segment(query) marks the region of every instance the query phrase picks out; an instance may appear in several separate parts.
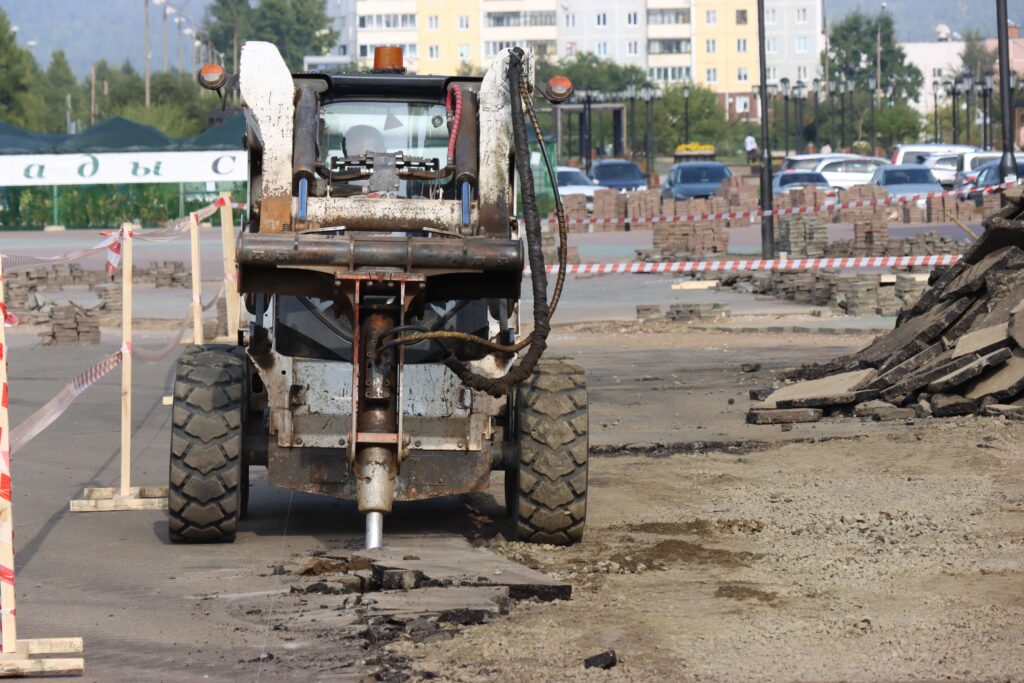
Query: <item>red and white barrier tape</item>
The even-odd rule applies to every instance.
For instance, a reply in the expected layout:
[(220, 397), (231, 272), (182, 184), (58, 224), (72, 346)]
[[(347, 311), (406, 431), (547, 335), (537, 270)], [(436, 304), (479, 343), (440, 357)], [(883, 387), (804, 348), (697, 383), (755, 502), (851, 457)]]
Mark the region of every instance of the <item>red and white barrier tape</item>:
[[(173, 341), (165, 346), (153, 351), (141, 349), (133, 345), (127, 345), (102, 360), (71, 380), (49, 401), (11, 430), (11, 441), (10, 452), (16, 452), (39, 434), (64, 413), (79, 396), (121, 364), (125, 352), (130, 353), (131, 357), (143, 363), (153, 363), (164, 359), (176, 349), (191, 321), (191, 314), (184, 318), (177, 334)], [(223, 286), (211, 301), (203, 306), (203, 310), (209, 310), (224, 293)], [(6, 403), (6, 385), (3, 399)]]
[[(566, 225), (640, 225), (670, 222), (690, 222), (697, 221), (753, 219), (771, 215), (776, 217), (808, 214), (848, 209), (895, 205), (948, 196), (963, 198), (968, 196), (969, 192), (994, 193), (1019, 184), (1015, 182), (992, 186), (970, 191), (956, 190), (887, 197), (879, 199), (856, 200), (845, 202), (808, 207), (793, 207), (766, 211), (758, 209), (744, 211), (710, 212), (676, 215), (668, 215), (629, 217), (596, 217), (572, 219), (566, 219)], [(548, 224), (554, 225), (557, 221), (545, 219)]]
[[(738, 259), (695, 261), (655, 262), (635, 262), (570, 264), (566, 266), (566, 274), (617, 274), (640, 273), (683, 273), (781, 270), (809, 270), (830, 268), (841, 269), (900, 267), (952, 265), (960, 259), (961, 255), (930, 255), (920, 256), (839, 257), (835, 258), (775, 259)], [(551, 274), (558, 273), (559, 265), (545, 266), (545, 272)], [(531, 272), (527, 266), (526, 273)]]

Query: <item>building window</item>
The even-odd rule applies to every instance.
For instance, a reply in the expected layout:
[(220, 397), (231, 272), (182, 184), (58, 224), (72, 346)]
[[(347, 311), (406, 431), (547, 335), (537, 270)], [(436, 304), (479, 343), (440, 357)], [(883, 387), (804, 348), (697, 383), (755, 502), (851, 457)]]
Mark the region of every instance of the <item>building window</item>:
[(691, 72), (690, 67), (652, 67), (648, 69), (648, 77), (652, 80), (662, 82), (674, 82), (687, 81), (691, 80)]
[(778, 81), (778, 70), (776, 66), (771, 66), (766, 68), (767, 78), (768, 81)]
[(428, 49), (428, 55), (430, 59), (439, 59), (439, 45), (430, 45)]
[(712, 54), (716, 52), (716, 39), (706, 39), (706, 51), (708, 54)]
[(638, 25), (638, 12), (627, 12), (627, 25), (634, 26)]
[(943, 69), (940, 67), (932, 69), (932, 79), (938, 79), (943, 77)]
[(565, 46), (565, 56), (571, 57), (575, 56), (576, 52), (577, 46), (575, 42), (567, 42)]
[[(413, 59), (418, 58), (418, 48), (416, 43), (400, 45), (389, 44), (385, 43), (384, 46), (394, 47), (398, 47), (402, 48), (404, 56)], [(375, 49), (382, 45), (370, 44), (359, 44), (359, 58), (366, 59), (374, 57)]]
[(513, 41), (486, 41), (484, 44), (484, 51), (485, 57), (491, 58), (495, 56), (504, 49), (516, 47), (531, 47), (537, 55), (553, 55), (555, 52), (555, 41), (549, 41), (541, 40), (537, 41), (521, 40), (515, 40)]
[(746, 9), (736, 10), (736, 21), (737, 25), (746, 25), (748, 22), (748, 13)]
[(648, 40), (648, 54), (689, 54), (691, 51), (691, 46), (690, 39), (659, 39), (657, 40)]
[(639, 45), (638, 41), (629, 41), (627, 44), (627, 53), (632, 56), (639, 55)]
[(470, 46), (467, 44), (460, 44), (458, 51), (459, 59), (462, 61), (470, 61)]
[(797, 66), (797, 78), (801, 80), (808, 78), (808, 66)]
[(736, 96), (734, 100), (735, 104), (735, 111), (741, 114), (750, 112), (750, 97), (746, 96)]
[(576, 27), (576, 17), (574, 13), (566, 13), (565, 18), (565, 25), (568, 27)]
[(607, 56), (608, 52), (608, 43), (603, 41), (597, 43), (596, 50), (598, 56)]
[(358, 18), (358, 27), (365, 29), (417, 29), (417, 15), (414, 13), (409, 13), (403, 14), (393, 13), (391, 14), (361, 15)]
[(805, 36), (798, 36), (795, 41), (795, 51), (798, 53), (807, 53), (809, 50), (809, 39)]
[(765, 24), (774, 24), (777, 22), (777, 18), (776, 9), (772, 8), (765, 8)]
[(808, 19), (808, 10), (805, 8), (797, 8), (796, 11), (796, 23), (807, 23)]
[(713, 25), (717, 23), (717, 14), (715, 10), (707, 10), (706, 13), (706, 24)]
[(596, 14), (596, 25), (599, 27), (607, 27), (607, 13), (602, 12)]
[(749, 82), (749, 69), (746, 67), (739, 67), (737, 73), (737, 80), (740, 82)]
[(737, 52), (742, 53), (746, 53), (748, 45), (746, 38), (738, 38), (737, 41)]
[(717, 68), (710, 68), (706, 70), (706, 78), (707, 82), (712, 84), (717, 82)]
[[(505, 27), (538, 26), (556, 26), (556, 11), (525, 11), (523, 12), (488, 12), (485, 17), (487, 26), (496, 28)], [(466, 16), (466, 28), (468, 28), (468, 16)]]
[(439, 30), (439, 17), (435, 15), (428, 16), (428, 30)]
[(652, 9), (647, 11), (647, 24), (662, 25), (690, 24), (691, 20), (689, 7), (679, 9)]
[(775, 54), (777, 51), (777, 39), (774, 37), (767, 37), (765, 40), (765, 50), (767, 54)]
[(459, 20), (459, 30), (468, 30), (470, 27), (470, 17), (467, 15), (460, 15)]

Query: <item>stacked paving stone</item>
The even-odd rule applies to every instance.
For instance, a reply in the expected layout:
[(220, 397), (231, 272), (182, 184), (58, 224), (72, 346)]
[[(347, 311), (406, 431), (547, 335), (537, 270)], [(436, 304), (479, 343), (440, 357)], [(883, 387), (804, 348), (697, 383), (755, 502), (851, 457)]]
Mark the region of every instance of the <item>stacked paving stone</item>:
[[(725, 221), (721, 219), (708, 220), (664, 221), (653, 224), (653, 246), (662, 253), (663, 257), (681, 259), (727, 253), (729, 236)], [(684, 201), (663, 200), (660, 213), (665, 216), (673, 216), (712, 213), (720, 213), (728, 211), (726, 200), (720, 197), (709, 199), (696, 199)]]
[[(621, 191), (610, 189), (599, 189), (594, 192), (593, 205), (593, 217), (609, 219), (623, 219), (626, 215), (627, 196)], [(596, 224), (590, 226), (592, 232), (625, 231), (625, 226), (623, 222)]]
[(10, 311), (17, 315), (21, 315), (28, 310), (28, 299), (37, 292), (39, 287), (37, 278), (33, 277), (28, 270), (17, 270), (5, 275), (5, 299), (6, 305)]
[(853, 256), (877, 256), (884, 255), (888, 246), (888, 220), (883, 216), (875, 216), (871, 220), (855, 222), (854, 227)]
[(627, 216), (631, 218), (638, 218), (651, 217), (661, 215), (661, 192), (658, 188), (631, 192), (627, 196)]
[(909, 202), (903, 204), (901, 214), (902, 222), (908, 224), (926, 223), (928, 220), (928, 210), (927, 206), (919, 206), (917, 201)]
[(1020, 189), (1010, 193), (1011, 205), (985, 221), (986, 231), (959, 263), (932, 271), (930, 286), (913, 305), (900, 312), (895, 329), (879, 337), (862, 350), (821, 365), (807, 366), (787, 373), (789, 379), (806, 380), (782, 387), (751, 408), (747, 420), (756, 424), (816, 421), (825, 415), (850, 415), (881, 420), (952, 416), (977, 413), (1024, 420), (1024, 224)]
[(152, 281), (155, 287), (183, 287), (187, 288), (191, 286), (191, 271), (186, 269), (183, 261), (164, 261), (158, 264), (154, 264), (147, 269), (138, 269), (132, 273), (137, 281)]
[[(552, 215), (551, 220), (542, 230), (542, 248), (544, 259), (546, 265), (558, 265), (558, 242), (559, 238), (554, 215)], [(567, 246), (567, 264), (577, 264), (581, 262), (577, 246)]]
[(728, 305), (721, 303), (686, 304), (680, 303), (671, 305), (666, 315), (668, 319), (676, 321), (711, 321), (728, 317), (730, 313)]
[(731, 210), (748, 210), (756, 206), (758, 201), (758, 187), (744, 182), (740, 176), (731, 176), (725, 180), (716, 195), (724, 199)]
[(75, 345), (98, 344), (100, 340), (99, 318), (95, 309), (85, 309), (73, 302), (69, 305), (57, 307), (54, 311), (50, 330), (39, 334), (42, 345)]
[(824, 256), (828, 241), (828, 231), (824, 219), (820, 216), (809, 214), (805, 215), (791, 216), (781, 218), (776, 229), (776, 252), (785, 252), (792, 258), (815, 258)]
[(122, 311), (123, 305), (123, 289), (121, 283), (107, 283), (92, 286), (92, 290), (98, 297), (100, 301), (99, 308), (108, 313), (118, 313)]
[[(844, 203), (865, 200), (879, 201), (888, 198), (888, 193), (884, 188), (870, 184), (854, 186), (846, 190), (839, 190), (839, 202)], [(886, 205), (871, 206), (852, 208), (845, 208), (839, 211), (839, 219), (843, 222), (857, 223), (862, 222), (871, 222), (880, 216), (884, 218), (892, 209)]]

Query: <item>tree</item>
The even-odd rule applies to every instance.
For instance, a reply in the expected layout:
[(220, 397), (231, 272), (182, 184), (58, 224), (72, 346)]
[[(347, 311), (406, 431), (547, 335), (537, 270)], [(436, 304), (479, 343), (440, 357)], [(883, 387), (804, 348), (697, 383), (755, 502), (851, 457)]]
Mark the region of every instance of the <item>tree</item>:
[(17, 44), (6, 14), (0, 9), (0, 121), (19, 126), (32, 126), (42, 112), (43, 105), (34, 85), (38, 81), (39, 69), (31, 53)]
[(300, 71), (304, 55), (324, 55), (337, 41), (340, 34), (331, 28), (331, 21), (326, 12), (326, 0), (262, 0), (251, 15), (251, 39), (274, 42), (291, 71)]
[(970, 30), (964, 33), (964, 50), (960, 54), (962, 69), (971, 71), (976, 80), (982, 78), (987, 71), (993, 71), (997, 60), (997, 51), (986, 49), (984, 37), (977, 30)]
[(827, 66), (830, 80), (837, 81), (843, 76), (854, 84), (857, 91), (870, 92), (868, 79), (876, 74), (876, 41), (880, 32), (881, 54), (881, 88), (893, 87), (894, 98), (898, 101), (917, 100), (923, 81), (923, 76), (918, 68), (907, 61), (905, 52), (895, 39), (894, 24), (891, 14), (884, 12), (872, 17), (859, 11), (854, 11), (832, 26), (829, 36), (829, 54), (822, 53), (822, 64)]
[(80, 89), (64, 52), (59, 50), (53, 53), (49, 64), (37, 88), (43, 106), (39, 120), (35, 123), (36, 128), (51, 133), (68, 132), (67, 118), (68, 108), (67, 98), (71, 97), (70, 110), (70, 117), (73, 122), (82, 112), (82, 99)]
[(213, 0), (206, 10), (204, 21), (204, 29), (214, 45), (225, 48), (230, 59), (226, 66), (230, 71), (238, 73), (238, 61), (241, 45), (249, 33), (253, 11), (249, 0)]

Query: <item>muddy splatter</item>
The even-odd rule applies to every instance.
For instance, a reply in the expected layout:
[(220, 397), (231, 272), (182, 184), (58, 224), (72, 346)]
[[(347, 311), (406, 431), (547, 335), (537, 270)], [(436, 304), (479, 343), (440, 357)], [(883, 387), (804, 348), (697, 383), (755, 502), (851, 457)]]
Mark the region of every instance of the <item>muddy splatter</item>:
[(714, 594), (715, 598), (725, 598), (737, 600), (755, 600), (769, 604), (775, 604), (779, 602), (779, 598), (777, 593), (764, 591), (753, 587), (747, 584), (735, 583), (727, 583), (719, 586)]
[(731, 519), (711, 520), (698, 518), (687, 522), (649, 522), (630, 524), (623, 527), (627, 531), (657, 535), (692, 535), (706, 537), (718, 533), (749, 534), (758, 533), (763, 530), (763, 523), (758, 520), (740, 519)]
[(678, 539), (667, 539), (650, 546), (625, 553), (617, 553), (609, 559), (630, 571), (647, 568), (665, 567), (670, 564), (677, 563), (712, 564), (729, 567), (745, 566), (762, 556), (747, 552), (736, 552), (715, 548), (710, 548)]

